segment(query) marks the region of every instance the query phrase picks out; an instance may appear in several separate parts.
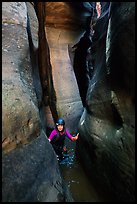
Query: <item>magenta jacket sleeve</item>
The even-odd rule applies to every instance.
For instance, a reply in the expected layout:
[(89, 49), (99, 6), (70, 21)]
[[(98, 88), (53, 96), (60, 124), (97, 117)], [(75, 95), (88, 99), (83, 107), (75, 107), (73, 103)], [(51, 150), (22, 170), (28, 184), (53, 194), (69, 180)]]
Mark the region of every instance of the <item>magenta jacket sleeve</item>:
[(66, 134), (69, 139), (73, 140), (73, 136), (71, 135), (67, 129), (66, 130)]
[(51, 132), (51, 133), (48, 139), (52, 140), (52, 139), (57, 133), (55, 129)]

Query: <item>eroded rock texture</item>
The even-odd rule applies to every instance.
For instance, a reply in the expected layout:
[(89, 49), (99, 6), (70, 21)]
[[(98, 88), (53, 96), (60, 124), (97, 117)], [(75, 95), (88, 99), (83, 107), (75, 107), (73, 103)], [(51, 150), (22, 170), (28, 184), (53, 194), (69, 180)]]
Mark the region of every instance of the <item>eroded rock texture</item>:
[[(110, 13), (101, 16), (98, 20), (95, 27), (95, 32), (93, 46), (93, 52), (95, 53), (94, 66), (94, 71), (87, 94), (87, 106), (83, 113), (79, 127), (81, 135), (81, 137), (78, 142), (78, 148), (82, 159), (91, 176), (95, 179), (95, 182), (101, 185), (107, 192), (111, 192), (115, 201), (135, 201), (135, 119), (135, 103), (134, 99), (135, 95), (135, 79), (134, 75), (135, 71), (135, 18), (135, 6), (134, 2), (121, 2), (119, 3), (111, 3)], [(108, 14), (111, 14), (107, 31)], [(107, 43), (104, 41), (107, 35)], [(106, 57), (104, 51), (104, 50), (106, 50)]]
[[(52, 147), (47, 140), (47, 136), (44, 131), (47, 125), (54, 125), (53, 121), (59, 116), (65, 119), (67, 126), (70, 131), (77, 131), (77, 126), (81, 117), (79, 126), (80, 136), (77, 142), (77, 150), (89, 174), (102, 191), (103, 189), (112, 195), (111, 200), (118, 201), (135, 201), (135, 189), (134, 185), (135, 173), (135, 100), (134, 57), (135, 51), (135, 26), (134, 22), (135, 10), (135, 2), (121, 2), (111, 3), (111, 8), (107, 2), (102, 3), (102, 12), (94, 27), (95, 32), (91, 40), (89, 27), (92, 14), (93, 2), (37, 2), (36, 4), (27, 2), (2, 2), (2, 8), (2, 111), (2, 198), (4, 202), (50, 202), (69, 202), (73, 201), (71, 196), (61, 177), (58, 166), (55, 154)], [(91, 64), (87, 64), (87, 53)], [(47, 114), (46, 112), (49, 107), (51, 112)], [(83, 113), (83, 104), (85, 108)]]
[(15, 148), (19, 144), (23, 144), (28, 142), (40, 134), (40, 128), (39, 115), (37, 105), (36, 95), (34, 91), (32, 78), (31, 71), (31, 65), (30, 60), (28, 38), (26, 29), (27, 23), (27, 11), (25, 3), (3, 3), (3, 25), (2, 32), (2, 56), (3, 70), (2, 81), (3, 79), (2, 88), (2, 98), (3, 112), (2, 116), (3, 136), (3, 148), (7, 151)]
[[(3, 2), (2, 5), (2, 151), (2, 202), (47, 202), (51, 201), (53, 202), (72, 201), (72, 199), (65, 187), (60, 174), (57, 159), (52, 147), (48, 141), (46, 135), (42, 129), (39, 111), (39, 102), (41, 102), (41, 84), (39, 83), (37, 71), (37, 61), (35, 52), (38, 46), (37, 31), (36, 27), (38, 23), (34, 9), (30, 3), (27, 10), (25, 2)], [(28, 37), (27, 29), (28, 23), (27, 12), (28, 12), (30, 24), (29, 32), (33, 31), (33, 34), (29, 33), (29, 42)], [(29, 43), (32, 50), (31, 54), (29, 49)], [(31, 55), (31, 62), (30, 60), (30, 56)], [(36, 80), (34, 84), (34, 79)]]
[[(79, 120), (83, 110), (83, 104), (82, 104), (76, 78), (73, 67), (74, 61), (74, 57), (75, 49), (72, 47), (79, 42), (81, 37), (83, 36), (86, 28), (86, 24), (87, 16), (91, 15), (89, 11), (84, 8), (82, 3), (57, 2), (46, 2), (46, 17), (45, 26), (46, 24), (45, 30), (50, 52), (50, 60), (52, 68), (52, 72), (54, 87), (56, 94), (56, 108), (59, 116), (64, 118), (67, 126), (70, 131), (76, 131)], [(84, 71), (79, 69), (79, 73)], [(84, 87), (84, 81), (83, 84)], [(83, 57), (85, 56), (80, 56)]]

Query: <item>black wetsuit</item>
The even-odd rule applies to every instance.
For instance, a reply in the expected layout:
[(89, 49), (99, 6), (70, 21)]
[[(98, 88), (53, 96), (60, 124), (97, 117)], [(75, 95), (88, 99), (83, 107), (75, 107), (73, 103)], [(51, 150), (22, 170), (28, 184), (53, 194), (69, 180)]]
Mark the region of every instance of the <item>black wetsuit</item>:
[(60, 161), (61, 160), (63, 159), (63, 150), (66, 134), (65, 133), (63, 134), (59, 134), (58, 132), (58, 135), (54, 136), (52, 139), (51, 143)]

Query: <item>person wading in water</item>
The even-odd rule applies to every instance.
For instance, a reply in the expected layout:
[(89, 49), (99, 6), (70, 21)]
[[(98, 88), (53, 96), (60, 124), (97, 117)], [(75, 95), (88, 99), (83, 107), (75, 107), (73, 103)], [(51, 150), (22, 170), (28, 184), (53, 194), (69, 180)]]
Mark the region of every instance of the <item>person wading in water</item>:
[(59, 118), (56, 123), (56, 127), (55, 128), (51, 133), (48, 139), (49, 141), (52, 145), (56, 153), (58, 161), (62, 161), (64, 157), (63, 155), (63, 151), (66, 151), (66, 147), (64, 145), (66, 135), (70, 140), (75, 141), (78, 139), (79, 133), (74, 137), (73, 137), (65, 127), (65, 121), (61, 118)]

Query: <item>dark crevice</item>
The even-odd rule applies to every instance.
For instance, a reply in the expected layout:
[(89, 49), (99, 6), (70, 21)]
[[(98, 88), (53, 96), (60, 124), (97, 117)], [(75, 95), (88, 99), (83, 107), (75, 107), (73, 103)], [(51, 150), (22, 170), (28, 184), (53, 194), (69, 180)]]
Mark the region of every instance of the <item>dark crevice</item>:
[(35, 48), (34, 47), (32, 39), (30, 24), (29, 18), (29, 14), (27, 12), (27, 31), (28, 37), (29, 47), (30, 53), (30, 57), (32, 68), (32, 72), (33, 82), (35, 90), (36, 96), (37, 96), (38, 104), (39, 105), (40, 105), (42, 97), (42, 91), (40, 81), (39, 75), (38, 64), (38, 58), (37, 60), (38, 56), (37, 49)]
[[(93, 42), (94, 30), (96, 24), (97, 18), (96, 9), (93, 7), (96, 5), (92, 4), (93, 8), (91, 10), (91, 15), (87, 17), (85, 25), (85, 32), (79, 42), (72, 47), (74, 53), (73, 60), (73, 65), (74, 71), (78, 85), (80, 96), (84, 107), (86, 107), (86, 97), (90, 81), (93, 75), (94, 70), (95, 58), (94, 54), (94, 50), (92, 47)], [(72, 54), (70, 54), (71, 59), (72, 58)]]
[(52, 74), (52, 69), (50, 61), (50, 53), (46, 37), (45, 28), (45, 2), (36, 2), (34, 5), (34, 9), (35, 9), (39, 24), (39, 28), (38, 35), (39, 40), (38, 57), (38, 64), (40, 79), (42, 90), (42, 103), (44, 107), (47, 106), (49, 106), (54, 120), (55, 122), (58, 117), (58, 114), (56, 108), (56, 96), (53, 83)]
[(90, 35), (89, 31), (86, 31), (85, 33), (78, 43), (73, 46), (72, 48), (75, 49), (74, 59), (73, 64), (74, 71), (76, 78), (79, 89), (81, 99), (84, 107), (85, 107), (86, 103), (85, 104), (86, 98), (86, 96), (88, 88), (88, 76), (87, 71), (88, 73), (87, 66), (87, 54), (88, 50), (91, 46), (91, 42)]
[(114, 117), (114, 121), (117, 126), (117, 127), (121, 128), (123, 125), (123, 121), (121, 116), (114, 104), (113, 103), (111, 104), (113, 116)]

